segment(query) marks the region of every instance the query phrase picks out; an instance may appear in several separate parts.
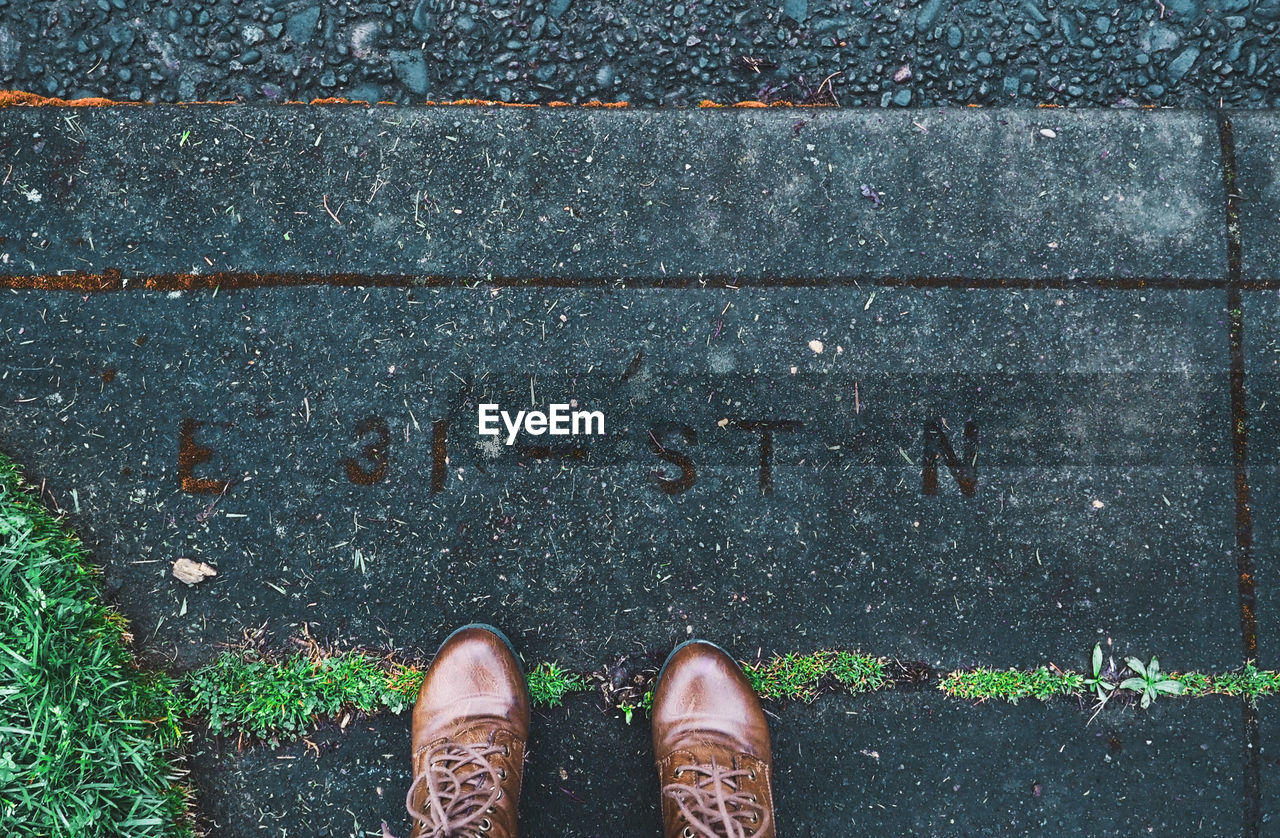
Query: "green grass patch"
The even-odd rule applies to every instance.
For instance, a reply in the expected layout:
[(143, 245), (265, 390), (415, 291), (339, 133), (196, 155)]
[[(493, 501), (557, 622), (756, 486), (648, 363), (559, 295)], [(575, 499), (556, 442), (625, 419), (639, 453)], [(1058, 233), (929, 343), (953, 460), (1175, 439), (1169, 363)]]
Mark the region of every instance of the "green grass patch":
[(290, 656), (277, 661), (262, 659), (250, 653), (224, 653), (208, 665), (189, 674), (185, 684), (189, 693), (188, 714), (206, 717), (211, 732), (245, 732), (261, 739), (293, 739), (310, 729), (319, 717), (334, 717), (349, 708), (371, 713), (386, 710), (398, 714), (412, 703), (417, 688), (412, 689), (407, 667), (385, 667), (378, 658), (355, 651), (327, 656)]
[(389, 689), (400, 696), (407, 703), (415, 702), (420, 691), (421, 685), (425, 677), (425, 671), (417, 667), (400, 663), (390, 662), (386, 674)]
[(809, 654), (787, 653), (758, 663), (745, 665), (744, 670), (752, 686), (761, 697), (776, 699), (792, 698), (807, 701), (814, 700), (823, 679), (829, 674), (832, 652), (817, 652)]
[(126, 645), (123, 620), (101, 602), (96, 571), (86, 562), (81, 545), (22, 487), (15, 464), (0, 454), (0, 835), (66, 838), (181, 836), (191, 834), (184, 815), (186, 792), (169, 757), (181, 740), (175, 686), (168, 676), (137, 671)]

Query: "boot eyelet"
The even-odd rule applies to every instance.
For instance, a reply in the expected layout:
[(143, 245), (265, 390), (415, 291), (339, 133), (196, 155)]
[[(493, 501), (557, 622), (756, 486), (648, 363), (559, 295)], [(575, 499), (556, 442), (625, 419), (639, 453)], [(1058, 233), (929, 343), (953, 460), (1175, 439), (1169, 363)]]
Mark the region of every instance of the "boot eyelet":
[(497, 772), (499, 779), (505, 781), (508, 775), (506, 770), (500, 767)]
[(673, 772), (673, 778), (678, 778), (682, 776), (684, 772), (684, 768), (676, 768)]
[(480, 832), (488, 832), (492, 827), (492, 823), (488, 817), (482, 819), (479, 825)]
[(691, 827), (687, 826), (682, 829), (682, 838), (696, 838), (695, 834)]
[(751, 770), (748, 776), (751, 781), (757, 781), (757, 774), (755, 770)]
[(503, 751), (503, 757), (510, 757), (511, 755), (510, 747), (505, 745), (504, 744)]

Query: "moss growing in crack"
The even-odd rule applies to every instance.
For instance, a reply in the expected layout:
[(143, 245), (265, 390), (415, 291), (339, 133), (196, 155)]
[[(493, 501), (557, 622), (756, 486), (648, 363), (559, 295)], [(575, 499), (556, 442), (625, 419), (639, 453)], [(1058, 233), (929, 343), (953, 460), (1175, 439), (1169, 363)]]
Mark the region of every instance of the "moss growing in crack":
[[(1090, 680), (1077, 673), (1042, 667), (1034, 670), (993, 670), (982, 668), (952, 672), (940, 679), (939, 688), (952, 697), (973, 700), (999, 699), (1014, 703), (1023, 698), (1047, 699), (1055, 697), (1084, 697)], [(1251, 700), (1280, 694), (1280, 672), (1259, 669), (1250, 662), (1239, 672), (1230, 672), (1217, 675), (1191, 671), (1160, 674), (1163, 680), (1180, 684), (1180, 690), (1166, 689), (1163, 694), (1195, 698), (1212, 695), (1247, 698)], [(1142, 694), (1135, 677), (1121, 680), (1113, 674), (1109, 677), (1112, 689), (1121, 688)]]
[(1168, 676), (1183, 684), (1183, 695), (1189, 697), (1198, 697), (1214, 692), (1214, 679), (1204, 674), (1196, 672), (1172, 673)]
[[(346, 710), (399, 713), (413, 705), (425, 674), (420, 668), (359, 652), (290, 656), (277, 660), (264, 659), (248, 652), (222, 654), (210, 664), (189, 674), (184, 682), (189, 698), (187, 715), (204, 717), (213, 733), (244, 732), (260, 739), (295, 739), (321, 718), (333, 718)], [(536, 706), (557, 707), (567, 693), (587, 689), (585, 680), (553, 663), (541, 663), (527, 674), (531, 698)]]
[(997, 670), (982, 668), (963, 671), (954, 671), (940, 679), (939, 688), (945, 693), (954, 697), (975, 700), (998, 699), (1014, 703), (1025, 698), (1044, 700), (1059, 696), (1078, 696), (1084, 693), (1084, 677), (1078, 673), (1040, 667), (1033, 670)]
[(879, 690), (889, 686), (890, 680), (886, 673), (884, 660), (869, 655), (846, 652), (837, 652), (831, 666), (831, 674), (845, 689), (852, 693), (859, 693)]
[(1249, 684), (1249, 696), (1254, 697), (1274, 695), (1280, 692), (1280, 672), (1259, 670), (1250, 663), (1245, 667), (1245, 674)]
[(568, 693), (587, 689), (588, 685), (581, 676), (566, 671), (554, 663), (540, 663), (529, 672), (527, 677), (531, 700), (534, 705), (548, 707), (555, 707), (561, 704), (564, 696)]
[(1212, 677), (1213, 688), (1211, 692), (1229, 696), (1243, 696), (1255, 701), (1259, 697), (1273, 695), (1280, 691), (1280, 673), (1273, 671), (1259, 670), (1250, 661), (1241, 673), (1228, 673)]
[(775, 699), (796, 699), (808, 702), (813, 700), (823, 688), (833, 683), (852, 693), (866, 692), (883, 688), (889, 684), (883, 660), (867, 655), (849, 652), (824, 650), (808, 654), (787, 653), (753, 664), (746, 664), (742, 667), (752, 686), (761, 697)]
[(415, 666), (398, 663), (390, 663), (385, 674), (389, 689), (403, 697), (408, 702), (415, 702), (425, 676), (425, 671)]
[[(189, 699), (184, 709), (189, 717), (205, 717), (214, 731), (247, 733), (262, 739), (292, 739), (303, 734), (322, 718), (334, 718), (346, 710), (399, 713), (412, 706), (425, 675), (421, 668), (365, 653), (350, 652), (330, 655), (299, 655), (271, 661), (245, 653), (226, 653), (206, 667), (190, 674), (182, 682)], [(762, 698), (812, 700), (827, 690), (863, 693), (888, 688), (893, 682), (887, 673), (892, 662), (864, 654), (823, 649), (809, 654), (791, 653), (742, 666), (752, 686)], [(1044, 666), (1033, 669), (998, 670), (983, 668), (954, 671), (940, 678), (938, 686), (948, 696), (971, 701), (1068, 698), (1089, 699), (1097, 689), (1084, 674)], [(1216, 675), (1195, 672), (1171, 673), (1164, 677), (1178, 682), (1183, 696), (1223, 695), (1256, 698), (1280, 694), (1280, 673), (1261, 670), (1250, 664), (1241, 671)], [(550, 663), (541, 663), (529, 669), (528, 680), (532, 703), (546, 708), (560, 705), (568, 694), (591, 689), (591, 678)], [(630, 722), (638, 710), (647, 714), (652, 710), (653, 692), (647, 691), (632, 703), (617, 705), (624, 719)], [(1120, 689), (1122, 674), (1099, 666), (1095, 676)]]
[(375, 656), (354, 652), (323, 656), (292, 656), (273, 662), (247, 654), (223, 653), (211, 664), (191, 673), (187, 679), (192, 715), (204, 715), (212, 732), (243, 731), (261, 739), (294, 738), (309, 729), (317, 717), (332, 717), (348, 707), (365, 712), (385, 710), (400, 713), (411, 701), (403, 682), (388, 680), (388, 671)]
[(744, 666), (744, 671), (753, 688), (761, 697), (777, 699), (795, 699), (811, 701), (815, 698), (824, 678), (829, 674), (834, 653), (822, 651), (809, 654), (790, 653), (776, 656), (768, 660)]

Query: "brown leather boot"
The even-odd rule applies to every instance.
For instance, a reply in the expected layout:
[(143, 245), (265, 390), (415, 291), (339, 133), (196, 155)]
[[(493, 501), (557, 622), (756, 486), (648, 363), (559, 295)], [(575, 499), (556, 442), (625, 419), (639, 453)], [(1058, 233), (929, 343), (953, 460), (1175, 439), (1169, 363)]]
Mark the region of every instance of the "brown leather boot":
[(775, 838), (771, 776), (771, 748), (766, 718), (755, 693), (739, 665), (722, 649), (704, 641), (691, 641), (675, 648), (660, 673), (653, 697), (652, 732), (656, 763), (661, 787), (665, 838)]
[(406, 800), (413, 825), (409, 838), (517, 838), (517, 810), (530, 717), (530, 703), (526, 680), (510, 642), (495, 628), (477, 624), (458, 629), (443, 642), (427, 672), (412, 717), (412, 769), (414, 778)]

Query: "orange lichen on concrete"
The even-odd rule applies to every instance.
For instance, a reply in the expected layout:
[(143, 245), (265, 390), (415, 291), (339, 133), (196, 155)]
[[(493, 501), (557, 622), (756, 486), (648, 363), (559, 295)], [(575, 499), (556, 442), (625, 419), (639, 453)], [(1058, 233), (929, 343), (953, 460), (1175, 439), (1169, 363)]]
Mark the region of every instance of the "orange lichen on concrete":
[[(127, 102), (101, 97), (89, 97), (77, 99), (65, 99), (44, 96), (24, 91), (12, 90), (0, 90), (0, 107), (19, 106), (88, 107), (103, 107), (123, 105), (138, 106), (153, 104), (149, 102)], [(203, 101), (201, 102), (178, 102), (172, 104), (183, 105), (225, 105), (238, 104), (234, 101)]]
[(520, 107), (524, 108), (539, 107), (534, 103), (508, 103), (492, 100), (468, 98), (464, 99), (449, 101), (426, 101), (421, 104), (431, 106), (478, 106), (491, 107), (495, 106), (502, 107)]
[[(164, 103), (146, 102), (128, 102), (99, 97), (76, 99), (61, 99), (18, 90), (0, 90), (0, 107), (9, 106), (103, 107), (120, 105), (143, 106)], [(426, 106), (463, 106), (540, 107), (537, 103), (511, 103), (480, 99), (461, 99), (450, 101), (425, 101), (419, 104)], [(325, 97), (308, 100), (287, 100), (279, 104), (288, 105), (354, 105), (371, 106), (371, 102), (340, 97)], [(211, 100), (169, 103), (180, 105), (235, 105), (244, 103), (233, 100)], [(588, 102), (581, 107), (627, 107), (629, 103), (614, 103)], [(375, 104), (395, 106), (395, 102), (383, 100)]]
[(70, 100), (42, 96), (24, 91), (4, 90), (0, 92), (0, 107), (13, 106), (50, 106), (73, 107), (99, 107), (120, 104), (139, 104), (137, 103), (119, 103), (113, 100), (98, 97)]
[(838, 107), (832, 103), (797, 103), (786, 100), (768, 103), (756, 100), (746, 100), (730, 104), (719, 103), (712, 100), (703, 100), (698, 103), (699, 108), (711, 109), (732, 108), (759, 109), (774, 108), (827, 108)]
[(322, 97), (313, 99), (306, 103), (299, 102), (296, 104), (325, 105), (335, 104), (352, 105), (363, 105), (367, 107), (369, 103), (363, 100), (356, 100), (339, 97)]
[[(119, 105), (143, 106), (163, 103), (147, 102), (129, 102), (100, 97), (76, 99), (61, 99), (18, 90), (0, 90), (0, 107), (15, 106), (100, 107)], [(417, 104), (424, 106), (463, 107), (483, 107), (552, 108), (573, 107), (619, 109), (632, 107), (630, 102), (606, 102), (595, 100), (578, 104), (557, 100), (544, 103), (529, 103), (507, 102), (475, 98), (466, 98), (457, 100), (443, 101), (427, 100)], [(727, 104), (704, 98), (698, 104), (698, 108), (822, 108), (839, 107), (831, 103), (797, 103), (785, 100), (768, 103), (756, 100), (745, 100)], [(332, 105), (395, 106), (396, 102), (383, 99), (375, 103), (341, 97), (324, 97), (308, 100), (287, 100), (281, 103), (287, 105)], [(244, 103), (233, 100), (210, 100), (169, 103), (179, 105), (235, 105)], [(1040, 103), (1037, 108), (1062, 108), (1058, 104)], [(1139, 106), (1144, 109), (1156, 109), (1160, 105), (1147, 104)], [(984, 106), (970, 102), (966, 107), (979, 108)]]
[[(227, 105), (246, 104), (233, 100), (219, 100), (167, 103), (145, 102), (127, 102), (100, 97), (77, 99), (61, 99), (17, 90), (0, 90), (0, 107), (16, 106), (101, 107), (120, 105), (142, 106), (159, 104), (194, 105)], [(575, 104), (558, 100), (545, 103), (504, 102), (477, 98), (466, 98), (457, 100), (443, 101), (427, 100), (417, 104), (421, 106), (462, 107), (477, 107), (554, 108), (569, 107), (619, 109), (631, 108), (631, 103), (623, 101), (607, 102), (596, 100)], [(748, 100), (727, 104), (702, 99), (698, 108), (821, 108), (836, 107), (831, 103), (798, 103), (783, 101), (768, 103), (755, 100)], [(341, 97), (325, 97), (308, 100), (287, 100), (278, 104), (319, 106), (332, 105), (397, 105), (394, 101), (383, 100), (375, 103)]]

